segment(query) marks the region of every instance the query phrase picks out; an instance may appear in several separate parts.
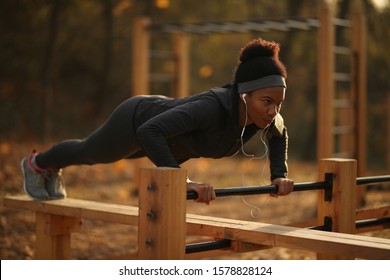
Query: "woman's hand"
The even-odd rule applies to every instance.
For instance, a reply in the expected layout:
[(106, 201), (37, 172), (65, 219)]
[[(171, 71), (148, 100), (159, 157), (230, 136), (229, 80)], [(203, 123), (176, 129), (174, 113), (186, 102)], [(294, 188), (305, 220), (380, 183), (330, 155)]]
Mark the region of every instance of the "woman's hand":
[(198, 198), (194, 201), (199, 202), (201, 202), (206, 204), (209, 205), (211, 201), (215, 199), (216, 197), (214, 189), (211, 184), (203, 183), (197, 183), (193, 182), (188, 179), (187, 180), (187, 191), (194, 191), (198, 194)]
[(292, 192), (294, 187), (294, 183), (293, 180), (286, 178), (277, 178), (272, 181), (273, 186), (274, 185), (277, 185), (278, 187), (278, 192), (275, 194), (270, 194), (271, 196), (276, 198), (279, 196), (283, 196), (287, 195)]

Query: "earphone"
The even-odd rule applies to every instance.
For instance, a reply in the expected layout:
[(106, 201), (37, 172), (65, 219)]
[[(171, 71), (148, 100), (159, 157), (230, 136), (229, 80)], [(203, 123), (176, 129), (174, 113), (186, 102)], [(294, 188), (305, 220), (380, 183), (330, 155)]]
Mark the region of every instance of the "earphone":
[[(254, 154), (247, 154), (244, 149), (244, 144), (243, 137), (245, 132), (245, 128), (247, 124), (248, 120), (248, 110), (247, 103), (245, 98), (247, 94), (248, 93), (242, 93), (241, 95), (241, 99), (242, 99), (245, 105), (245, 123), (242, 129), (241, 134), (241, 151), (245, 156), (250, 157), (250, 161), (257, 159), (261, 159), (265, 157), (266, 158), (266, 162), (262, 168), (261, 177), (263, 181), (263, 176), (265, 168), (268, 163), (268, 146), (266, 143), (265, 138), (267, 133), (269, 129), (269, 125), (268, 125), (262, 130), (260, 135), (260, 139), (263, 144), (265, 148), (265, 150), (264, 154), (256, 158)], [(249, 207), (252, 208), (250, 213), (252, 218), (256, 218), (260, 215), (260, 211), (261, 212), (259, 207), (250, 203), (242, 196), (241, 198), (244, 203)], [(243, 171), (242, 178), (242, 183), (244, 186), (245, 178), (245, 171)], [(236, 155), (239, 152), (237, 151)]]

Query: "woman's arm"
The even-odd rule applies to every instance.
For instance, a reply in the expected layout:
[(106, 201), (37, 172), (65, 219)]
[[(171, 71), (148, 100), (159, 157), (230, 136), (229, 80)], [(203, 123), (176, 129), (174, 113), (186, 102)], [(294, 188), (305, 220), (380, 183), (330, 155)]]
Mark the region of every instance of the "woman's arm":
[(288, 174), (287, 156), (288, 148), (288, 136), (286, 127), (284, 126), (283, 119), (279, 114), (270, 130), (268, 137), (269, 149), (269, 154), (271, 174), (271, 180), (273, 184), (278, 186), (278, 194), (272, 194), (273, 197), (287, 195), (293, 191), (294, 184), (293, 180), (287, 178)]
[(214, 121), (216, 112), (219, 110), (217, 101), (208, 99), (200, 99), (174, 107), (148, 120), (137, 129), (137, 134), (140, 143), (145, 153), (150, 160), (154, 162), (157, 167), (180, 167), (171, 150), (168, 144), (168, 140), (173, 137), (186, 134), (198, 130), (207, 130), (210, 125)]
[[(147, 121), (136, 131), (140, 142), (148, 158), (154, 162), (158, 166), (172, 167), (179, 168), (179, 164), (170, 150), (168, 143), (168, 138), (191, 132), (195, 130), (202, 129), (206, 130), (210, 124), (215, 118), (215, 114), (218, 110), (218, 103), (208, 100), (199, 100), (190, 103), (181, 105), (171, 109)], [(187, 179), (187, 191), (194, 190), (198, 195), (196, 201), (208, 204), (215, 199), (215, 193), (213, 188), (210, 184), (193, 182)]]

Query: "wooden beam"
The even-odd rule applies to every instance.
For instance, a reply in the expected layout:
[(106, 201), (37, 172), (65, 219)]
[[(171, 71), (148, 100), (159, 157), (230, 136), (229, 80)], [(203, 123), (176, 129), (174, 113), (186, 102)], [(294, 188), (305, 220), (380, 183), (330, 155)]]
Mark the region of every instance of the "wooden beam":
[(19, 195), (17, 196), (9, 196), (4, 198), (4, 206), (14, 208), (29, 210), (37, 212), (57, 215), (88, 219), (130, 225), (138, 225), (138, 207), (114, 204), (76, 199), (69, 198), (57, 200), (40, 201), (34, 200), (25, 195)]
[(268, 224), (221, 218), (206, 216), (187, 214), (187, 229), (188, 233), (193, 234), (210, 236), (216, 238), (223, 238), (275, 247), (281, 247), (318, 252), (331, 255), (335, 254), (350, 258), (377, 259), (390, 259), (390, 240), (386, 239), (340, 233), (320, 231)]
[(386, 206), (378, 208), (374, 209), (368, 209), (358, 210), (356, 213), (356, 220), (374, 219), (379, 218), (389, 217), (390, 215), (390, 206)]

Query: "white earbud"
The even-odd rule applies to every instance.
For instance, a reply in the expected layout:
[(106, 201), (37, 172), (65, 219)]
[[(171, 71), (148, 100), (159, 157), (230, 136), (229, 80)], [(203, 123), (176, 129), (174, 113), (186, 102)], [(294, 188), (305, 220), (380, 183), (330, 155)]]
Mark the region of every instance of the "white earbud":
[(246, 101), (245, 98), (247, 94), (245, 93), (241, 95), (242, 99), (246, 105)]

